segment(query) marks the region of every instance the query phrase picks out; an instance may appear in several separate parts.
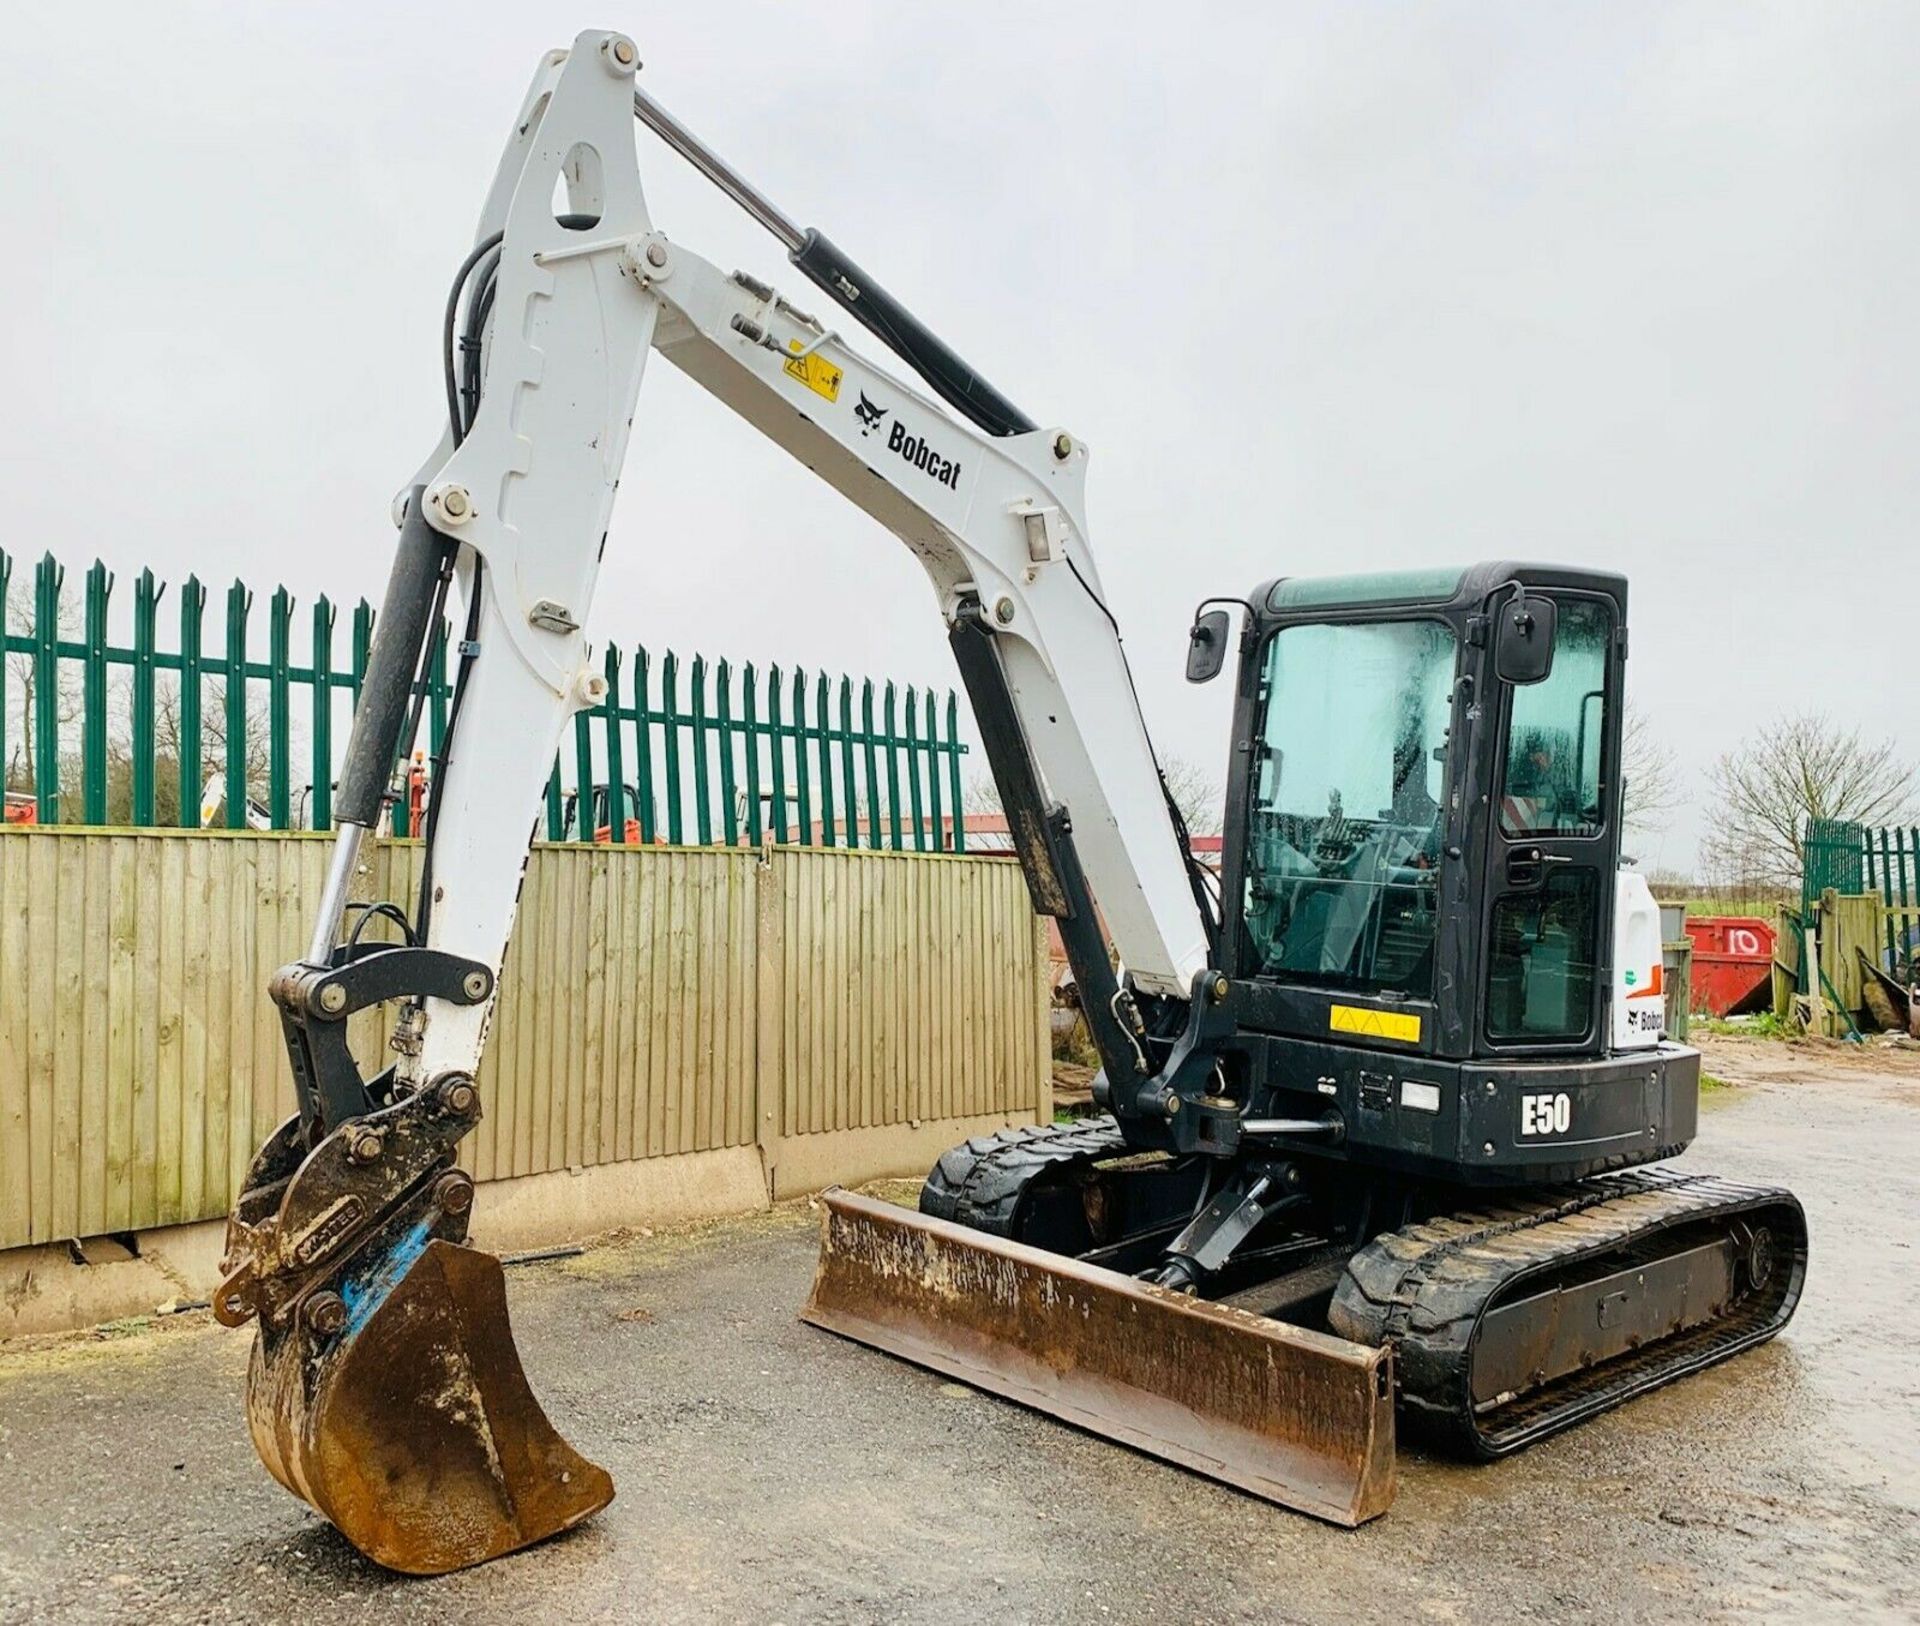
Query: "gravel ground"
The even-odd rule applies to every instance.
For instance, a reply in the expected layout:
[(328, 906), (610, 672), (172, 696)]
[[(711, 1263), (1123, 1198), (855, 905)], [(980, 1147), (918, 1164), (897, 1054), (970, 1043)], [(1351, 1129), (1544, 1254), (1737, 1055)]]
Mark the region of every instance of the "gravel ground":
[(1910, 1355), (1920, 1336), (1913, 1237), (1920, 1232), (1920, 1058), (1852, 1056), (1829, 1046), (1714, 1045), (1708, 1068), (1734, 1087), (1711, 1092), (1696, 1164), (1793, 1185), (1809, 1211), (1816, 1251), (1802, 1311), (1783, 1339), (1490, 1469), (1404, 1456), (1396, 1506), (1361, 1532), (1335, 1531), (808, 1328), (794, 1319), (811, 1277), (815, 1219), (802, 1204), (757, 1218), (603, 1247), (577, 1260), (509, 1272), (519, 1340), (535, 1385), (563, 1432), (614, 1472), (620, 1495), (597, 1521), (547, 1546), (452, 1578), (406, 1582), (375, 1569), (265, 1475), (246, 1440), (239, 1399), (249, 1339), (194, 1315), (104, 1336), (0, 1347), (0, 1621), (473, 1621), (499, 1619), (714, 1621), (1185, 1621), (1913, 1619), (1920, 1610), (1920, 1381)]

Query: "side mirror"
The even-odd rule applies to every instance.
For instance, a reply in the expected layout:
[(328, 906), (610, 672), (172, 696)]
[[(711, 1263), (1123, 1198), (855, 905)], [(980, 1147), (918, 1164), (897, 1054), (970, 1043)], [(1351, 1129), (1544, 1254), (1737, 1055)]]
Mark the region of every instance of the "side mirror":
[(1557, 604), (1549, 597), (1519, 593), (1499, 613), (1495, 643), (1495, 671), (1500, 680), (1517, 685), (1530, 685), (1544, 680), (1551, 672), (1557, 620)]
[(1230, 619), (1229, 612), (1223, 609), (1215, 609), (1197, 617), (1191, 627), (1185, 675), (1190, 684), (1211, 681), (1222, 670), (1227, 652)]

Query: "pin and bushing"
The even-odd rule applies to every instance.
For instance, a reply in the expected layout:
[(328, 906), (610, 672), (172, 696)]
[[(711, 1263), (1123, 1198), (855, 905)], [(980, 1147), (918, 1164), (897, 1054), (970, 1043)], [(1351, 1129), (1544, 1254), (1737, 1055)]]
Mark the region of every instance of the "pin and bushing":
[(433, 1194), (435, 1203), (444, 1213), (454, 1216), (463, 1215), (471, 1209), (474, 1195), (474, 1181), (464, 1171), (454, 1170), (444, 1175), (436, 1183)]
[(330, 1291), (323, 1291), (315, 1294), (307, 1300), (304, 1310), (305, 1321), (313, 1332), (326, 1336), (337, 1334), (344, 1328), (347, 1318), (347, 1309), (341, 1295)]
[(434, 1087), (436, 1103), (443, 1112), (458, 1118), (477, 1117), (479, 1106), (477, 1088), (470, 1076), (459, 1073), (450, 1073), (438, 1081)]

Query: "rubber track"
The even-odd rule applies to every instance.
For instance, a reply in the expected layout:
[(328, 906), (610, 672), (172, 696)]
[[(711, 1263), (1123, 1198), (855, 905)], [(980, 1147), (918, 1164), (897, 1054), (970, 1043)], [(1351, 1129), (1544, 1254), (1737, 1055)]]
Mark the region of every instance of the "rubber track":
[(1021, 1195), (1040, 1176), (1065, 1174), (1063, 1165), (1117, 1155), (1128, 1150), (1120, 1130), (1111, 1114), (1067, 1124), (1012, 1128), (969, 1140), (943, 1154), (925, 1181), (918, 1206), (923, 1213), (1013, 1239)]
[[(1799, 1202), (1784, 1190), (1661, 1169), (1642, 1169), (1559, 1190), (1516, 1196), (1484, 1210), (1441, 1217), (1380, 1236), (1355, 1253), (1335, 1294), (1328, 1321), (1342, 1337), (1395, 1348), (1402, 1415), (1446, 1446), (1480, 1459), (1499, 1457), (1772, 1336), (1791, 1318), (1804, 1279), (1807, 1235)], [(1765, 1288), (1749, 1294), (1724, 1318), (1564, 1378), (1478, 1416), (1472, 1404), (1471, 1361), (1481, 1317), (1501, 1293), (1532, 1276), (1645, 1243), (1666, 1230), (1747, 1215), (1763, 1218), (1775, 1236), (1776, 1264)]]

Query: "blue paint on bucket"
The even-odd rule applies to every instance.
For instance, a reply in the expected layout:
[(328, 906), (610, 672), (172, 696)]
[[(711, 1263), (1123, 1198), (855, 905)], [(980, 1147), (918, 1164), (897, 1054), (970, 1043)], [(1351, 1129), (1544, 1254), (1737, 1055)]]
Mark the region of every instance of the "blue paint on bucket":
[(402, 1236), (371, 1270), (342, 1286), (342, 1299), (348, 1311), (342, 1339), (350, 1339), (358, 1333), (424, 1251), (429, 1239), (430, 1225), (424, 1218)]

